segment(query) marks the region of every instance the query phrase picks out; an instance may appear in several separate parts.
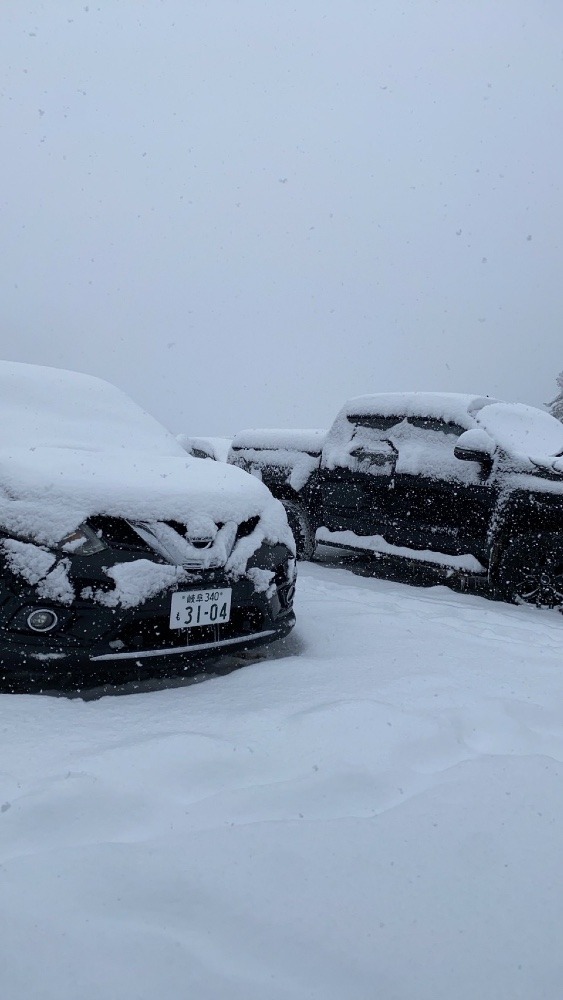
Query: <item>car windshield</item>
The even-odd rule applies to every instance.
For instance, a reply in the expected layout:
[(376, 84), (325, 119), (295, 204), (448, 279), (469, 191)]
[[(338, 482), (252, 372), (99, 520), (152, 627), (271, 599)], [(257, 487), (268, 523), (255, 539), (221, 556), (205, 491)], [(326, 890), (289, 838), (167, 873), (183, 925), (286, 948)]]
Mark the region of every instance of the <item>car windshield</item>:
[(563, 454), (563, 424), (548, 413), (531, 406), (523, 404), (496, 403), (483, 407), (476, 415), (477, 421), (504, 450), (511, 454), (528, 456), (534, 458), (554, 457)]

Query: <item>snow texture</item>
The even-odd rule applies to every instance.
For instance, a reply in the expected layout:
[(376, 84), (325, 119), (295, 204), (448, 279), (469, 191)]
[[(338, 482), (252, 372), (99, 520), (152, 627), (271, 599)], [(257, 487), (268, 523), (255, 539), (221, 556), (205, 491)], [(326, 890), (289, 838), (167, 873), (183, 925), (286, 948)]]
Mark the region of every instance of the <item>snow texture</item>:
[(336, 545), (356, 549), (406, 558), (435, 565), (450, 567), (454, 570), (467, 572), (473, 574), (482, 574), (486, 572), (486, 568), (471, 554), (454, 555), (430, 550), (413, 549), (388, 543), (381, 535), (365, 536), (358, 535), (351, 531), (330, 531), (323, 527), (317, 530), (316, 535), (317, 542)]
[(472, 426), (474, 415), (484, 406), (498, 401), (491, 397), (457, 393), (419, 392), (390, 392), (356, 397), (348, 400), (336, 420), (356, 415), (367, 415), (376, 414), (384, 416), (426, 416), (456, 424)]
[(298, 629), (263, 660), (206, 683), (166, 690), (147, 684), (134, 694), (89, 701), (20, 696), (0, 696), (2, 743), (0, 807), (3, 924), (0, 948), (3, 996), (12, 1000), (156, 1000), (306, 1000), (532, 1000), (560, 1000), (563, 891), (561, 856), (563, 749), (562, 618), (554, 613), (502, 605), (439, 588), (421, 589), (356, 576), (341, 567), (303, 564), (297, 598)]
[[(454, 449), (459, 437), (464, 434), (463, 442), (469, 448), (471, 439), (467, 435), (480, 429), (491, 439), (487, 449), (491, 455), (498, 449), (514, 461), (504, 464), (504, 470), (530, 468), (532, 462), (553, 464), (553, 457), (563, 452), (563, 425), (549, 414), (532, 406), (500, 402), (489, 398), (457, 394), (421, 393), (384, 393), (350, 400), (341, 410), (327, 436), (323, 452), (323, 463), (327, 468), (344, 467), (355, 469), (359, 467), (352, 453), (358, 446), (377, 451), (383, 441), (390, 441), (397, 450), (396, 471), (416, 475), (428, 475), (465, 483), (478, 482), (479, 468), (478, 463), (464, 462), (455, 458)], [(380, 429), (367, 427), (354, 422), (354, 417), (364, 418), (372, 415), (387, 418), (397, 417), (397, 424)], [(408, 418), (429, 419), (444, 422), (443, 431), (433, 427), (413, 426)]]
[(21, 576), (27, 583), (34, 585), (45, 577), (56, 561), (56, 557), (50, 552), (43, 548), (32, 543), (27, 543), (14, 539), (4, 539), (0, 544), (6, 555), (7, 562), (10, 569), (16, 576)]
[(563, 424), (550, 414), (537, 408), (519, 403), (497, 403), (483, 408), (477, 415), (478, 422), (506, 453), (516, 456), (521, 455), (540, 461), (563, 454)]
[(481, 452), (492, 458), (496, 448), (495, 442), (487, 432), (481, 427), (475, 427), (463, 432), (456, 442), (456, 447), (469, 451)]
[(295, 491), (301, 490), (313, 472), (318, 468), (323, 442), (326, 436), (326, 430), (288, 430), (267, 429), (263, 430), (246, 430), (235, 434), (229, 456), (229, 462), (245, 468), (261, 480), (263, 469), (274, 467), (285, 472), (286, 483)]
[(107, 569), (106, 573), (115, 583), (115, 589), (109, 592), (94, 590), (93, 597), (99, 603), (108, 607), (115, 607), (119, 606), (126, 608), (136, 607), (149, 598), (166, 589), (177, 586), (188, 578), (188, 573), (180, 566), (158, 564), (148, 560), (140, 559), (133, 562), (118, 564)]
[(261, 481), (264, 469), (276, 468), (285, 473), (285, 482), (295, 491), (301, 490), (311, 475), (319, 466), (319, 456), (314, 456), (306, 452), (281, 449), (274, 450), (246, 448), (239, 451), (230, 451), (229, 460), (233, 465), (242, 467)]
[[(203, 453), (204, 456), (217, 461), (226, 462), (231, 445), (231, 439), (222, 437), (191, 437), (184, 434), (180, 434), (175, 437), (181, 445), (191, 455), (195, 451)], [(194, 457), (202, 457), (202, 455), (197, 455)]]
[(264, 592), (271, 596), (275, 591), (275, 573), (271, 571), (258, 568), (251, 568), (247, 570), (246, 575), (253, 583), (255, 591), (259, 593)]
[[(355, 446), (354, 441), (371, 436), (375, 440), (393, 440), (388, 430), (378, 431), (356, 425), (353, 417), (380, 416), (386, 418), (397, 417), (397, 428), (405, 417), (430, 418), (460, 427), (460, 432), (475, 426), (474, 412), (491, 400), (486, 397), (449, 393), (406, 393), (384, 393), (351, 399), (341, 409), (328, 433), (323, 450), (323, 464), (330, 469), (337, 467), (355, 467), (351, 453)], [(412, 428), (405, 426), (408, 431), (401, 461), (403, 470), (416, 474), (424, 465), (424, 458), (413, 439)], [(450, 436), (451, 461), (453, 461), (453, 436)], [(467, 475), (460, 467), (459, 471), (462, 476)]]
[(175, 520), (198, 532), (201, 523), (239, 522), (260, 515), (262, 540), (289, 542), (291, 537), (283, 508), (260, 482), (231, 466), (190, 457), (173, 436), (115, 387), (91, 376), (32, 365), (0, 362), (0, 414), (4, 428), (9, 428), (0, 451), (0, 524), (6, 531), (50, 546), (56, 543), (90, 516), (101, 513), (146, 522)]
[(56, 565), (47, 575), (44, 579), (39, 581), (37, 585), (37, 593), (39, 596), (52, 601), (57, 601), (69, 605), (75, 600), (75, 592), (68, 575), (70, 564), (68, 559), (61, 559)]

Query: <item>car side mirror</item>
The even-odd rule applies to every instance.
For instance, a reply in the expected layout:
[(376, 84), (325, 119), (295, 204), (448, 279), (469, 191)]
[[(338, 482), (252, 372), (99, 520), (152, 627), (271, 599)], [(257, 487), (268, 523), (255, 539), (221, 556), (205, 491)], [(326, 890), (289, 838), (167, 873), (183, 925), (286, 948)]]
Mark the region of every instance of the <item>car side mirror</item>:
[(486, 467), (491, 467), (495, 449), (495, 445), (493, 441), (485, 431), (479, 428), (473, 428), (461, 434), (456, 443), (454, 450), (455, 457), (460, 460), (476, 462)]

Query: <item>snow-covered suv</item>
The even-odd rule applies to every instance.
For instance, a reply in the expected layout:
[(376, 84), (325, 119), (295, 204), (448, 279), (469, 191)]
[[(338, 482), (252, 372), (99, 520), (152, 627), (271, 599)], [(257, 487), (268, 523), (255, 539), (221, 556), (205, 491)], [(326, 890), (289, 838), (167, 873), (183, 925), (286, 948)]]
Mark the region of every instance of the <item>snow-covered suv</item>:
[(249, 648), (284, 635), (293, 627), (294, 545), (282, 504), (260, 483), (240, 470), (189, 456), (174, 437), (114, 386), (87, 375), (38, 366), (0, 362), (0, 413), (2, 429), (0, 452), (0, 663), (3, 679), (15, 674), (44, 678), (82, 676), (122, 666), (149, 671), (154, 665), (185, 669), (206, 655)]
[(388, 393), (355, 398), (343, 407), (329, 431), (244, 431), (234, 438), (229, 461), (257, 475), (285, 505), (301, 557), (310, 557), (317, 542), (396, 557), (414, 566), (424, 562), (442, 568), (447, 575), (488, 577), (489, 582), (509, 599), (545, 606), (563, 606), (563, 424), (542, 410), (522, 404), (510, 404), (483, 396), (422, 393)]

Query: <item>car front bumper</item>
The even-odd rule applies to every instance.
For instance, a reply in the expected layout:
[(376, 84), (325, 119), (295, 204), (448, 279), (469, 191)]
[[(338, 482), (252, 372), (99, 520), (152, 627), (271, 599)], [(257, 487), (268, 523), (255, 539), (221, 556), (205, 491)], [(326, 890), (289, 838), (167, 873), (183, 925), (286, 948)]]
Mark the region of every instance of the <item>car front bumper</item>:
[(148, 676), (165, 672), (179, 674), (199, 672), (224, 654), (236, 654), (274, 641), (287, 635), (295, 624), (292, 602), (294, 589), (293, 580), (288, 577), (267, 593), (258, 593), (251, 580), (243, 578), (234, 582), (215, 574), (191, 583), (187, 587), (228, 586), (232, 588), (231, 620), (227, 623), (184, 629), (170, 629), (171, 591), (165, 592), (132, 609), (108, 608), (89, 600), (76, 602), (68, 609), (52, 606), (61, 616), (64, 626), (61, 632), (37, 636), (0, 626), (0, 687), (11, 688), (13, 682), (26, 679), (41, 686), (46, 683), (63, 686), (86, 685), (102, 676), (107, 680), (113, 675)]

